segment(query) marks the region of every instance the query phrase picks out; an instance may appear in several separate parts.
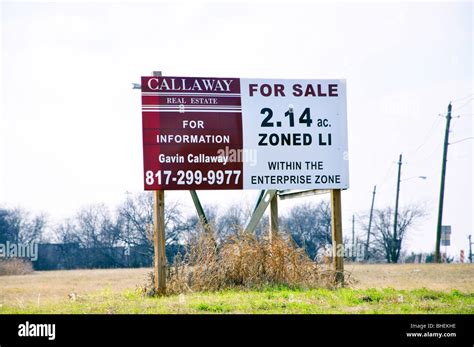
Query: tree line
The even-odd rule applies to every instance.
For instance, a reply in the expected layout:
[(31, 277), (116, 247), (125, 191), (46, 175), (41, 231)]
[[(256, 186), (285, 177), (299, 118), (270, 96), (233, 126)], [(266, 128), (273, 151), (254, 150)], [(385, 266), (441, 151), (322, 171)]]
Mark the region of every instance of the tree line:
[[(50, 225), (45, 214), (33, 215), (29, 212), (19, 208), (0, 208), (0, 243), (30, 243), (35, 242), (41, 245), (49, 245), (49, 250), (44, 246), (43, 257), (50, 256), (53, 262), (61, 261), (64, 268), (91, 267), (113, 267), (148, 266), (152, 264), (153, 252), (153, 195), (148, 192), (128, 195), (113, 211), (104, 204), (94, 204), (81, 208), (74, 216), (65, 219), (56, 225)], [(297, 205), (290, 209), (288, 214), (280, 217), (280, 229), (290, 235), (297, 245), (304, 248), (312, 259), (316, 259), (331, 243), (331, 214), (329, 202), (324, 199), (316, 203), (305, 203)], [(395, 263), (400, 260), (406, 237), (412, 226), (425, 215), (425, 210), (419, 206), (410, 206), (399, 211), (397, 237), (393, 237), (393, 210), (389, 207), (374, 211), (368, 253), (358, 258), (371, 261)], [(184, 209), (178, 201), (168, 201), (165, 207), (166, 251), (169, 262), (180, 252), (185, 252), (187, 241), (201, 231), (199, 218), (193, 213), (184, 213)], [(205, 208), (206, 217), (218, 241), (241, 232), (252, 212), (252, 207), (241, 203), (234, 203), (223, 209), (212, 206)], [(367, 233), (368, 218), (361, 215), (356, 240), (351, 240), (349, 230), (346, 225), (344, 245), (363, 244)], [(266, 235), (268, 228), (268, 218), (263, 218), (255, 231), (259, 237)], [(133, 255), (135, 263), (128, 258)]]

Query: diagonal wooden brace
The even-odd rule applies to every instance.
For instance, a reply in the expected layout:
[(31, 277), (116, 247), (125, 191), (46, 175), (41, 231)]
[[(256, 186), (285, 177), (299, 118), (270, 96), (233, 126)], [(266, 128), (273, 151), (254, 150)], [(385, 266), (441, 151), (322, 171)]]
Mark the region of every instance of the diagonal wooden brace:
[(190, 193), (194, 204), (198, 214), (200, 220), (203, 225), (203, 226), (205, 229), (208, 225), (208, 220), (206, 216), (203, 208), (196, 191), (194, 190), (190, 190)]
[(252, 233), (254, 232), (266, 209), (275, 195), (277, 191), (275, 190), (266, 190), (262, 198), (257, 205), (244, 230), (246, 232)]

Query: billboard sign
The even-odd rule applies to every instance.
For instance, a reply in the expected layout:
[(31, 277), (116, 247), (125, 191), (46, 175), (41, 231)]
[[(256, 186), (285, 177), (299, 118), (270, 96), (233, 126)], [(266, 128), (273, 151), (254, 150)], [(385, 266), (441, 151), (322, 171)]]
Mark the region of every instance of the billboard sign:
[(230, 78), (150, 76), (141, 79), (144, 171), (144, 190), (233, 189), (344, 189), (349, 187), (345, 80), (248, 79)]

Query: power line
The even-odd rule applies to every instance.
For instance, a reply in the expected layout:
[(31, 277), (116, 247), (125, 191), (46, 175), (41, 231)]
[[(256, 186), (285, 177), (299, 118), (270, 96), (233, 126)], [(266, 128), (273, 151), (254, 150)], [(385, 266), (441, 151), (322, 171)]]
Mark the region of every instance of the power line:
[[(424, 138), (420, 145), (418, 145), (413, 151), (407, 152), (412, 154), (413, 156), (417, 154), (420, 149), (424, 146), (425, 146), (428, 141), (435, 132), (435, 130), (441, 123), (441, 117), (445, 118), (442, 114), (438, 114), (438, 117), (435, 118), (432, 123)], [(456, 108), (456, 109), (460, 109), (460, 108), (465, 106), (470, 103), (474, 99), (473, 94), (474, 96), (474, 92), (464, 97), (455, 100), (456, 102), (469, 98), (462, 106)], [(454, 130), (455, 124), (451, 125), (451, 132)], [(461, 118), (461, 114), (456, 117), (450, 117), (453, 118)], [(457, 123), (458, 122), (454, 122), (452, 123)]]
[[(408, 162), (411, 164), (418, 164), (423, 163), (432, 158), (434, 154), (438, 152), (439, 148), (443, 145), (443, 141), (438, 140), (439, 142), (434, 146), (432, 146), (433, 150), (427, 155), (420, 159)], [(441, 124), (440, 122), (442, 117), (446, 117), (440, 114), (439, 114), (435, 121), (434, 121), (432, 126), (430, 130), (427, 134), (428, 135), (422, 143), (422, 144), (418, 146), (416, 150), (413, 153), (414, 156), (422, 146), (423, 147), (428, 141), (428, 140), (434, 132), (435, 125), (437, 126)], [(453, 117), (451, 116), (450, 134), (451, 133), (453, 133), (455, 128), (456, 128), (460, 116)]]
[(463, 97), (453, 100), (452, 99), (452, 103), (455, 103), (461, 100), (463, 100), (473, 96), (474, 94), (474, 93), (470, 93), (472, 94), (468, 94), (467, 96)]
[[(409, 152), (414, 156), (426, 145), (441, 123), (441, 117), (445, 118), (443, 115), (439, 114), (433, 121), (422, 141), (414, 150)], [(419, 164), (431, 159), (434, 154), (438, 152), (439, 148), (444, 144), (441, 142), (434, 146), (433, 145), (433, 150), (427, 155), (421, 159), (413, 161), (410, 161), (410, 163)], [(395, 166), (394, 167), (394, 162), (391, 162), (385, 175), (383, 179), (378, 183), (379, 189), (379, 192), (383, 192), (386, 189), (380, 189), (384, 187)], [(467, 106), (474, 98), (472, 93), (462, 98), (455, 99), (455, 103), (456, 102), (470, 98), (461, 106), (456, 109)], [(457, 122), (453, 122), (454, 124), (452, 125), (451, 132), (453, 131)], [(459, 118), (460, 116), (456, 117), (450, 117), (453, 118)], [(451, 144), (457, 143), (456, 141)]]
[(451, 145), (462, 142), (467, 140), (474, 139), (474, 137), (466, 137), (468, 138), (463, 138), (463, 139), (448, 143), (450, 144), (448, 145)]
[(434, 130), (440, 123), (441, 119), (442, 118), (438, 117), (433, 121), (432, 125), (427, 133), (424, 138), (423, 142), (416, 148), (412, 154), (414, 155), (426, 144), (428, 140), (434, 132)]
[(457, 116), (455, 117), (450, 117), (452, 118), (451, 123), (450, 129), (450, 133), (453, 133), (458, 123), (458, 119), (461, 117)]
[[(432, 137), (432, 135), (436, 133), (438, 130), (439, 125), (441, 125), (441, 121), (443, 116), (442, 114), (438, 114), (436, 118), (433, 121), (422, 141), (414, 150), (409, 151), (410, 157), (413, 157), (417, 155), (421, 148), (423, 148), (428, 142)], [(433, 154), (433, 152), (429, 152), (431, 153), (423, 159), (421, 160), (415, 160), (414, 163), (416, 163), (424, 161)], [(410, 164), (413, 163), (410, 159)]]
[[(380, 187), (384, 187), (387, 182), (388, 182), (388, 178), (389, 178), (392, 172), (395, 167), (394, 164), (396, 162), (391, 162), (386, 173), (384, 177), (378, 185), (380, 189)], [(379, 188), (379, 192), (381, 191)]]
[(434, 146), (432, 151), (427, 155), (424, 158), (408, 162), (410, 163), (408, 164), (418, 164), (423, 163), (432, 158), (435, 153), (438, 153), (438, 151), (443, 144), (443, 142), (439, 142), (436, 146)]
[(474, 100), (474, 97), (473, 97), (460, 106), (456, 106), (456, 110), (458, 110), (466, 106)]

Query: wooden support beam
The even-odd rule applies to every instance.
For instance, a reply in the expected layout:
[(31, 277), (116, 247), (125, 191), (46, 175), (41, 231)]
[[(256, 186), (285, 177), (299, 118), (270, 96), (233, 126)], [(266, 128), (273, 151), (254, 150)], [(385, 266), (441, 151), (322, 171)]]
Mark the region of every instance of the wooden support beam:
[(267, 190), (258, 204), (255, 209), (255, 210), (252, 215), (244, 230), (246, 232), (253, 233), (255, 230), (264, 213), (266, 209), (273, 197), (276, 193), (276, 190)]
[(294, 191), (288, 190), (279, 191), (278, 194), (279, 198), (282, 200), (305, 197), (310, 196), (330, 193), (330, 191), (328, 190), (319, 190), (313, 189), (315, 190)]
[(194, 190), (190, 190), (190, 193), (197, 212), (201, 223), (202, 223), (204, 228), (208, 227), (208, 221), (201, 203), (196, 191)]
[(165, 241), (164, 205), (164, 191), (162, 190), (152, 192), (154, 193), (154, 284), (155, 294), (162, 295), (166, 294), (166, 264)]
[[(166, 295), (166, 260), (165, 237), (165, 222), (164, 224), (165, 209), (164, 190), (160, 190), (158, 191), (153, 191), (154, 197), (154, 270), (154, 284), (155, 294), (160, 295)], [(153, 71), (152, 74), (157, 77), (162, 76), (162, 71)]]
[(257, 198), (253, 212), (256, 210), (266, 191), (265, 190), (261, 190), (259, 193), (258, 197)]
[(269, 232), (270, 242), (273, 238), (273, 236), (277, 235), (279, 231), (278, 210), (278, 196), (276, 193), (271, 200), (270, 204), (269, 225)]
[(342, 229), (342, 222), (341, 199), (341, 189), (332, 189), (331, 192), (331, 217), (332, 235), (333, 257), (333, 266), (335, 273), (335, 280), (337, 284), (344, 285), (344, 266), (343, 262), (344, 258), (344, 252)]

